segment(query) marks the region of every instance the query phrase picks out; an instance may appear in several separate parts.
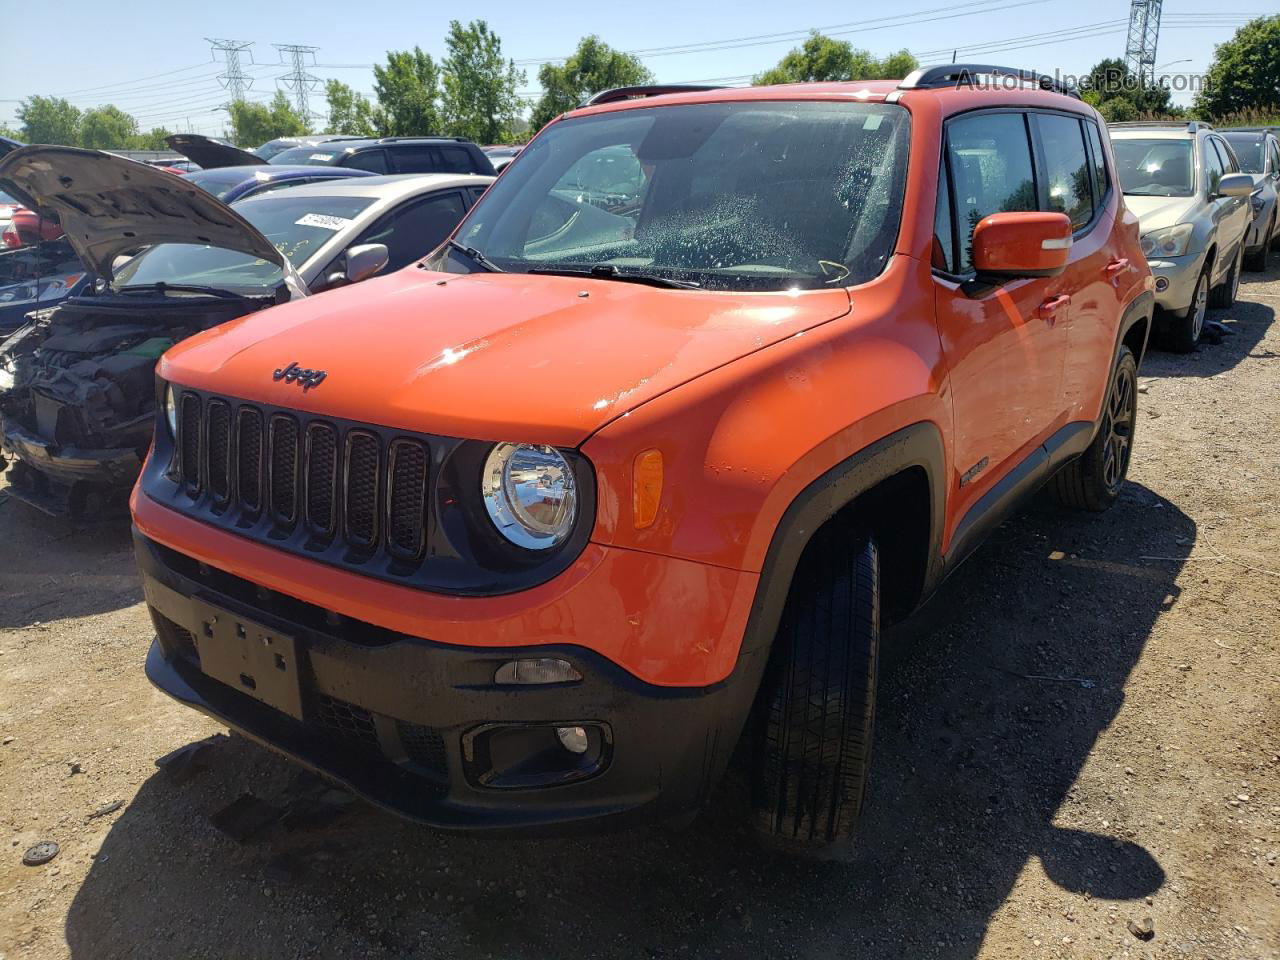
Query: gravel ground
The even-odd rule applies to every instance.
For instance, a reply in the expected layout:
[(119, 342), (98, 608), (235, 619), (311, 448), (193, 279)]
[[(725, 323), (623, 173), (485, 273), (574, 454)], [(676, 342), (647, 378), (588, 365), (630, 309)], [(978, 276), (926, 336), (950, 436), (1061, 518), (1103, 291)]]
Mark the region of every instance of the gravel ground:
[[(156, 758), (221, 729), (151, 689), (141, 671), (151, 634), (122, 526), (77, 528), (48, 521), (0, 498), (0, 959), (105, 958), (602, 957), (1280, 958), (1280, 323), (1280, 274), (1247, 275), (1238, 307), (1215, 313), (1235, 334), (1184, 358), (1155, 352), (1143, 366), (1136, 459), (1122, 500), (1104, 517), (1067, 516), (1040, 502), (1000, 529), (911, 624), (887, 638), (873, 783), (856, 856), (851, 863), (790, 863), (757, 851), (727, 796), (683, 833), (658, 827), (587, 839), (538, 841), (442, 836), (356, 803), (327, 825), (289, 831), (279, 824), (240, 844), (217, 831), (208, 818), (247, 790), (279, 803), (312, 788), (290, 765), (234, 736), (207, 749), (208, 768), (180, 782), (155, 768)], [(44, 867), (22, 866), (23, 852), (41, 839), (59, 842), (62, 852)]]

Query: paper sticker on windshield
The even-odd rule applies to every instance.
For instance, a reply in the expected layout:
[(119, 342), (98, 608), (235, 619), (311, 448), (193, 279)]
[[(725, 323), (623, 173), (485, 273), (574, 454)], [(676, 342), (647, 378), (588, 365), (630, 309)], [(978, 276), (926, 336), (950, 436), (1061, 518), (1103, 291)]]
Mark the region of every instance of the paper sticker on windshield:
[(881, 124), (883, 117), (881, 114), (868, 114), (864, 122), (864, 131), (870, 131), (877, 130)]
[(327, 161), (332, 159), (333, 154), (323, 153), (315, 153), (310, 155), (308, 159), (319, 161)]
[(310, 213), (295, 221), (296, 225), (322, 228), (337, 231), (345, 228), (351, 225), (353, 221), (339, 216)]

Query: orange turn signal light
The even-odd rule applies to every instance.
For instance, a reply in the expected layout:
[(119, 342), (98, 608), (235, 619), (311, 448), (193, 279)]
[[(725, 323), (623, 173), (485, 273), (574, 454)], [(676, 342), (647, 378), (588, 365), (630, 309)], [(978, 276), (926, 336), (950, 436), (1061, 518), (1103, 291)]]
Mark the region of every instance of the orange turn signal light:
[(633, 505), (634, 525), (637, 530), (649, 527), (655, 522), (661, 497), (663, 484), (663, 458), (661, 452), (654, 448), (641, 453), (635, 457), (633, 475)]

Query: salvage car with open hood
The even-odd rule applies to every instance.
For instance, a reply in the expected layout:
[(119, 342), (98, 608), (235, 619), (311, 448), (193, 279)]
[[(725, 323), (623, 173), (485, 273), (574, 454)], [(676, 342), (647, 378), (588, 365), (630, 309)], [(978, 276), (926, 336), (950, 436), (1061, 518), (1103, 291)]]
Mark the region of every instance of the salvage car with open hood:
[[(91, 512), (128, 488), (151, 441), (155, 360), (170, 345), (194, 333), (304, 293), (286, 257), (249, 222), (200, 188), (168, 173), (104, 153), (68, 147), (32, 146), (13, 151), (0, 164), (2, 188), (32, 208), (55, 209), (66, 231), (66, 239), (97, 282), (88, 293), (36, 314), (0, 345), (0, 425), (4, 458), (13, 461), (11, 493), (49, 512)], [(117, 276), (116, 264), (142, 248), (159, 244), (195, 245), (248, 256), (278, 278), (271, 286), (238, 286), (231, 277), (226, 285), (134, 284)]]

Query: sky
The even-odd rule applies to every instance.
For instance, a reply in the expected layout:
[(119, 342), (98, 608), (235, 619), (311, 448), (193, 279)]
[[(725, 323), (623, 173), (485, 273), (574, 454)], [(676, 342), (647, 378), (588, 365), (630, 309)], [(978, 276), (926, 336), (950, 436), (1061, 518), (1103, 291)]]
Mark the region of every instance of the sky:
[[(1044, 72), (1082, 73), (1101, 58), (1124, 56), (1129, 0), (912, 0), (860, 9), (846, 1), (811, 0), (802, 6), (747, 0), (729, 6), (671, 0), (605, 4), (567, 0), (539, 3), (494, 0), (480, 7), (425, 3), (421, 0), (379, 0), (371, 4), (221, 0), (216, 5), (165, 0), (125, 0), (104, 17), (100, 0), (59, 0), (58, 29), (51, 32), (32, 21), (32, 43), (9, 42), (0, 56), (0, 121), (14, 127), (20, 99), (35, 94), (64, 96), (82, 109), (111, 102), (135, 116), (144, 130), (157, 126), (216, 135), (224, 131), (227, 94), (218, 78), (226, 65), (213, 58), (209, 38), (252, 43), (241, 60), (252, 81), (249, 98), (268, 101), (289, 68), (275, 43), (315, 46), (306, 69), (320, 81), (335, 77), (368, 94), (372, 89), (372, 63), (384, 61), (386, 50), (419, 47), (439, 58), (450, 19), (484, 18), (503, 41), (503, 52), (528, 73), (520, 92), (531, 104), (538, 94), (538, 64), (571, 54), (581, 36), (593, 32), (613, 47), (637, 54), (661, 82), (713, 82), (738, 85), (773, 65), (813, 27), (879, 55), (906, 48), (924, 62), (974, 61), (1028, 67)], [(1165, 0), (1157, 59), (1160, 74), (1201, 73), (1212, 60), (1214, 44), (1224, 42), (1249, 18), (1275, 12), (1273, 0), (1226, 0), (1224, 13), (1202, 0)], [(0, 0), (0, 19), (11, 42), (22, 40), (22, 12), (32, 0)], [(322, 83), (310, 97), (311, 111), (324, 115)], [(1174, 101), (1188, 103), (1191, 94), (1180, 93)]]

